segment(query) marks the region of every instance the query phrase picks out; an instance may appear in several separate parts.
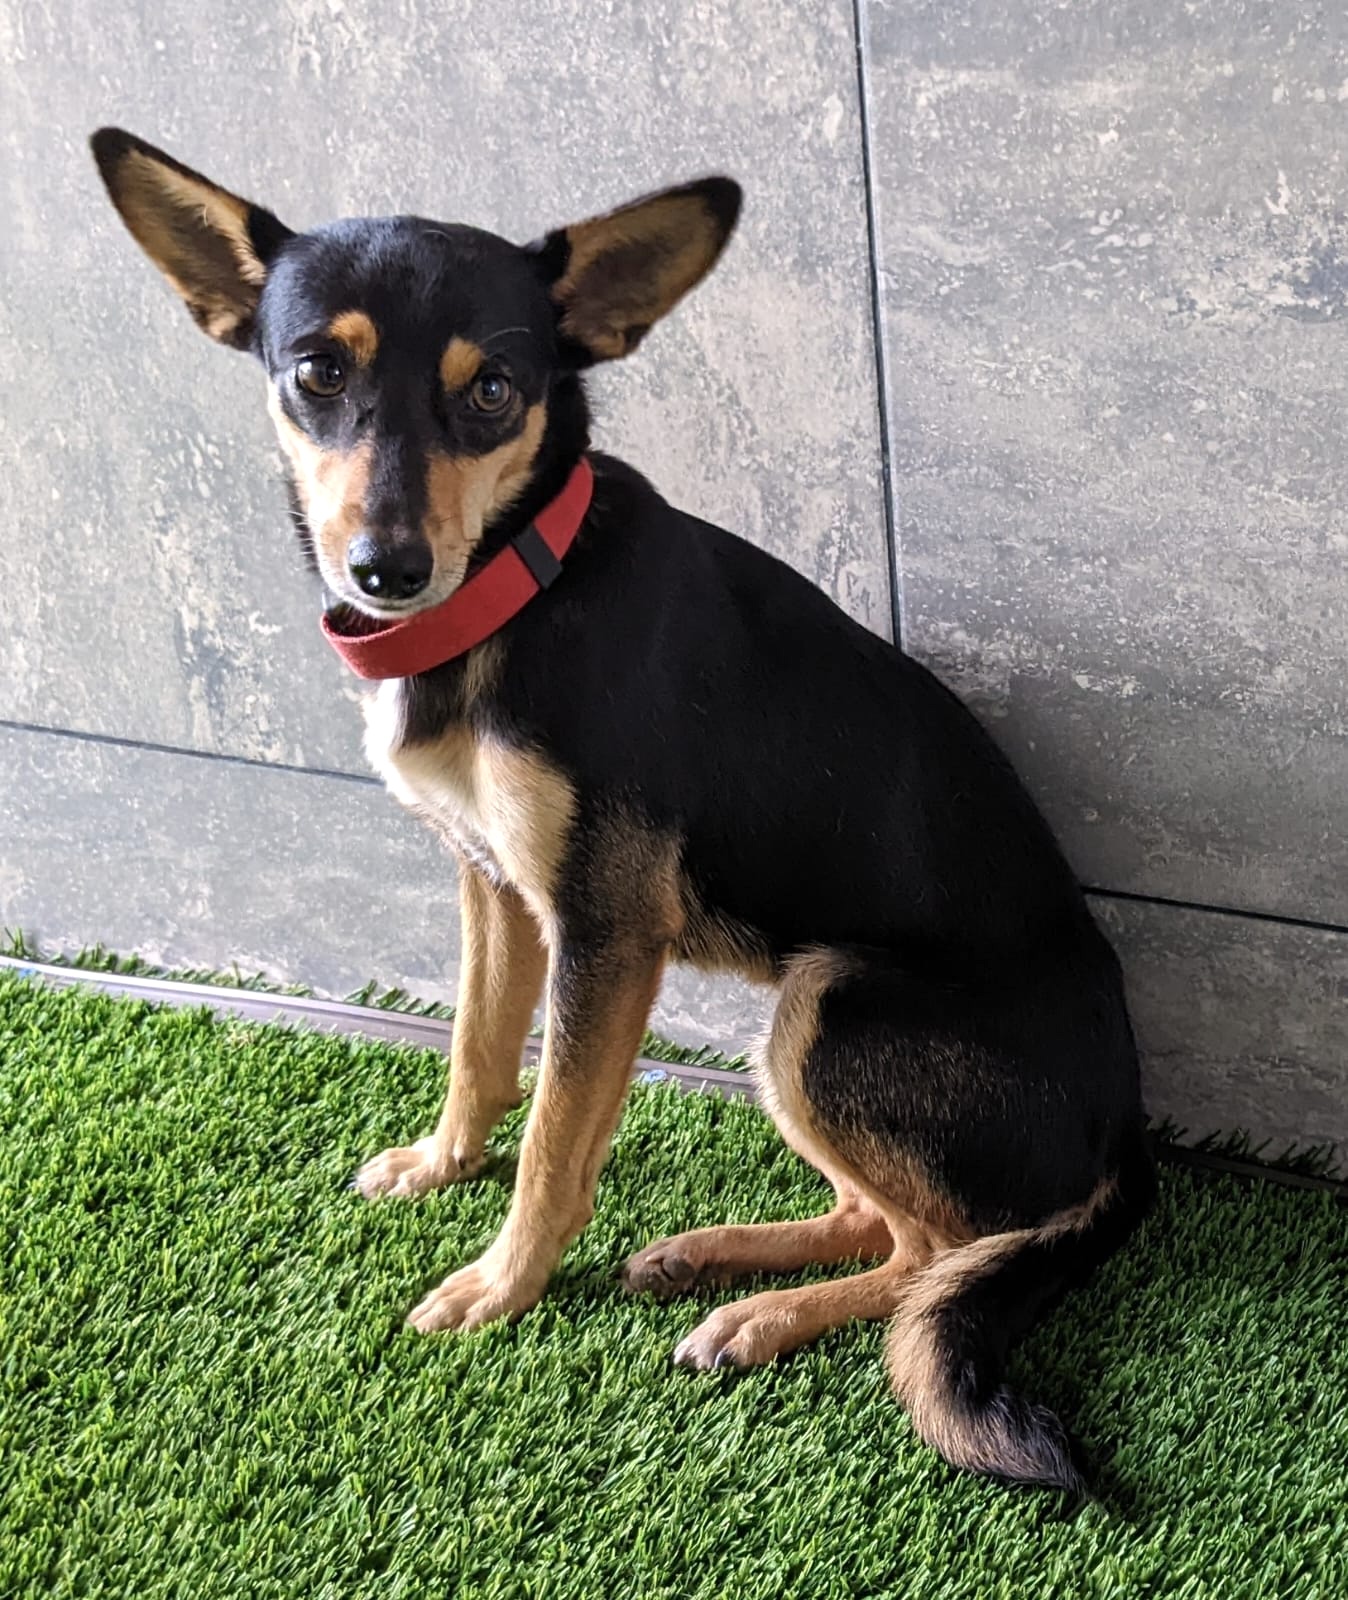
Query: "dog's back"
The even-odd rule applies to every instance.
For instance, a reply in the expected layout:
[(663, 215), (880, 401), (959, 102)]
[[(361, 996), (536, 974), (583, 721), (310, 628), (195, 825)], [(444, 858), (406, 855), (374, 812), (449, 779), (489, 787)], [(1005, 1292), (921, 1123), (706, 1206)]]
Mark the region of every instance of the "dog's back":
[(597, 486), (591, 518), (547, 607), (521, 613), (508, 635), (509, 664), (492, 704), (509, 725), (542, 742), (574, 780), (585, 804), (638, 804), (651, 827), (676, 831), (688, 872), (722, 912), (751, 926), (778, 958), (807, 944), (853, 943), (888, 948), (920, 969), (963, 977), (1036, 959), (1050, 941), (1087, 939), (1091, 921), (1069, 866), (1008, 762), (968, 710), (922, 666), (861, 626), (791, 567), (734, 535), (674, 509), (624, 463), (596, 456)]

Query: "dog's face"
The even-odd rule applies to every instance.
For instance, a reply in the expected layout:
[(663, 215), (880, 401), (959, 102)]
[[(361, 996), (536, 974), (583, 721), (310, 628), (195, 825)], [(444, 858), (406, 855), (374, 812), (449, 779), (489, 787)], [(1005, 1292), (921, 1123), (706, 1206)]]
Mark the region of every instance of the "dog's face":
[(124, 222), (212, 338), (259, 356), (270, 383), (269, 409), (290, 468), (296, 502), (321, 575), (332, 593), (368, 614), (386, 616), (415, 612), (442, 601), (461, 583), (475, 547), (531, 484), (552, 428), (559, 396), (576, 392), (577, 369), (631, 352), (646, 332), (713, 266), (734, 226), (741, 196), (735, 183), (718, 177), (659, 193), (521, 248), (481, 230), (409, 217), (349, 220), (301, 234), (124, 132), (102, 129), (92, 144), (105, 184)]
[(528, 482), (546, 431), (550, 390), (558, 362), (555, 317), (534, 263), (526, 253), (489, 234), (401, 218), (341, 223), (295, 239), (284, 247), (264, 283), (256, 314), (256, 345), (270, 379), (269, 405), (325, 581), (334, 592), (370, 611), (400, 612), (438, 603), (460, 584), (473, 549), (494, 516), (514, 502)]

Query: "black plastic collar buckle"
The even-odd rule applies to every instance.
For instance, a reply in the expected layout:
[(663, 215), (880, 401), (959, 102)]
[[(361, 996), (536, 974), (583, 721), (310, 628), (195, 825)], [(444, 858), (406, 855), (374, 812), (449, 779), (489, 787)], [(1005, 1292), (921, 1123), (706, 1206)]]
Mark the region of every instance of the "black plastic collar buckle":
[(513, 539), (512, 545), (541, 591), (548, 588), (562, 573), (562, 563), (553, 552), (535, 526), (531, 524)]

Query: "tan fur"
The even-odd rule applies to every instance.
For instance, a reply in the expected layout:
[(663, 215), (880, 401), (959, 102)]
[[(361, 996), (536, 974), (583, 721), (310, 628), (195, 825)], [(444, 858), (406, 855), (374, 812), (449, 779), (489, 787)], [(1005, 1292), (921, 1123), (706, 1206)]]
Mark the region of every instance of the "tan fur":
[[(256, 307), (258, 289), (265, 278), (265, 267), (257, 257), (248, 234), (249, 203), (204, 181), (193, 179), (139, 151), (130, 149), (123, 155), (112, 178), (112, 195), (129, 231), (185, 301), (202, 327), (214, 338), (227, 342)], [(229, 283), (217, 266), (203, 270), (200, 250), (213, 238), (223, 243), (237, 281)]]
[(462, 714), (467, 715), (473, 704), (493, 689), (499, 680), (504, 665), (505, 649), (500, 635), (493, 635), (481, 644), (473, 648), (464, 659), (462, 691)]
[[(265, 268), (255, 255), (247, 230), (248, 202), (215, 186), (189, 177), (139, 151), (128, 150), (117, 169), (118, 202), (131, 209), (137, 199), (166, 201), (186, 213), (197, 213), (201, 224), (228, 240), (237, 259), (239, 272), (249, 283), (260, 287), (265, 278)], [(158, 259), (148, 239), (163, 247), (166, 242), (166, 224), (161, 205), (153, 208), (136, 206), (134, 216), (123, 213), (133, 233), (152, 257)], [(143, 237), (137, 226), (144, 228), (148, 238)]]
[(511, 505), (526, 486), (546, 427), (546, 406), (540, 402), (529, 409), (521, 433), (484, 456), (460, 458), (432, 454), (428, 463), (426, 533), (436, 558), (437, 587), (447, 593), (461, 581), (472, 552), (481, 538), (486, 521)]
[(446, 345), (439, 362), (439, 374), (442, 385), (448, 393), (454, 394), (466, 389), (476, 376), (485, 358), (484, 353), (477, 344), (456, 335)]
[(559, 1026), (555, 1005), (549, 1008), (541, 1073), (525, 1133), (510, 1211), (498, 1237), (478, 1261), (451, 1276), (410, 1313), (409, 1322), (421, 1331), (474, 1327), (499, 1315), (517, 1314), (537, 1302), (566, 1245), (591, 1220), (595, 1182), (626, 1098), (631, 1068), (660, 980), (664, 957), (655, 950), (630, 953), (623, 965), (609, 973), (602, 993), (566, 1026)]
[(373, 447), (365, 442), (346, 454), (324, 451), (285, 415), (275, 388), (271, 390), (268, 406), (282, 449), (290, 463), (312, 537), (323, 566), (331, 572), (345, 572), (347, 545), (364, 524), (366, 502), (372, 465)]
[[(1042, 1466), (1036, 1454), (1015, 1449), (1015, 1433), (990, 1425), (982, 1415), (953, 1410), (947, 1405), (935, 1348), (929, 1341), (900, 1345), (894, 1332), (889, 1336), (887, 1365), (894, 1387), (918, 1435), (952, 1464), (983, 1472), (995, 1460), (999, 1474), (1034, 1480)], [(902, 1310), (895, 1327), (902, 1326)]]
[(764, 1104), (788, 1144), (827, 1178), (838, 1197), (833, 1213), (812, 1222), (706, 1230), (652, 1247), (629, 1263), (629, 1277), (641, 1288), (656, 1269), (652, 1254), (692, 1246), (702, 1271), (707, 1277), (732, 1276), (755, 1270), (784, 1270), (811, 1262), (830, 1263), (884, 1253), (885, 1265), (849, 1278), (751, 1297), (713, 1313), (680, 1346), (675, 1359), (704, 1368), (726, 1360), (743, 1367), (775, 1358), (849, 1319), (887, 1316), (896, 1308), (907, 1278), (967, 1230), (914, 1164), (876, 1143), (863, 1167), (843, 1153), (819, 1126), (801, 1083), (804, 1064), (817, 1038), (821, 997), (850, 970), (847, 956), (817, 947), (789, 961), (777, 1009), (755, 1069)]
[(788, 1273), (813, 1265), (836, 1265), (892, 1255), (895, 1241), (886, 1222), (870, 1202), (856, 1192), (843, 1189), (833, 1210), (824, 1216), (805, 1220), (751, 1225), (730, 1225), (693, 1230), (653, 1244), (630, 1259), (623, 1273), (627, 1288), (664, 1294), (682, 1292), (703, 1284), (719, 1284), (756, 1273)]
[(897, 1256), (879, 1267), (821, 1284), (760, 1293), (717, 1309), (675, 1349), (675, 1363), (703, 1368), (727, 1364), (742, 1368), (763, 1364), (819, 1338), (824, 1332), (856, 1319), (871, 1320), (890, 1316), (898, 1304), (909, 1267)]
[[(560, 329), (602, 359), (618, 358), (633, 349), (649, 326), (665, 314), (713, 266), (722, 242), (706, 204), (695, 195), (664, 195), (567, 228), (570, 252), (566, 271), (553, 288), (553, 297), (563, 309)], [(641, 255), (642, 271), (625, 270), (626, 260)]]
[(660, 984), (664, 963), (662, 952), (628, 953), (583, 1015), (571, 1018), (561, 1027), (554, 1007), (545, 1026), (543, 1062), (531, 1129), (535, 1151), (523, 1154), (512, 1217), (518, 1211), (516, 1227), (524, 1235), (551, 1229), (568, 1241), (590, 1221), (595, 1185), (627, 1094), (632, 1068)]
[(368, 1199), (384, 1194), (411, 1198), (473, 1174), (480, 1168), (488, 1135), (505, 1111), (518, 1104), (520, 1055), (544, 984), (547, 960), (537, 923), (513, 888), (492, 884), (465, 863), (459, 871), (462, 961), (446, 1098), (435, 1133), (411, 1146), (388, 1149), (361, 1168), (355, 1183)]
[(923, 1273), (915, 1277), (905, 1298), (905, 1319), (921, 1318), (954, 1298), (1029, 1242), (1046, 1242), (1069, 1232), (1082, 1232), (1116, 1190), (1114, 1178), (1103, 1180), (1084, 1203), (1061, 1211), (1037, 1228), (1016, 1230), (983, 1236), (942, 1252)]
[(368, 368), (375, 360), (379, 346), (379, 335), (373, 320), (366, 312), (356, 309), (351, 309), (341, 313), (333, 319), (328, 328), (329, 335), (350, 350), (359, 366)]
[[(768, 1033), (759, 1050), (759, 1077), (765, 1088), (769, 1085), (791, 1095), (803, 1063), (818, 1036), (820, 1002), (827, 989), (847, 975), (852, 966), (844, 954), (821, 946), (806, 950), (791, 960)], [(802, 1098), (800, 1108), (807, 1109)]]
[(547, 956), (537, 923), (514, 888), (495, 886), (469, 867), (459, 873), (463, 954), (456, 1025), (451, 1046), (451, 1082), (438, 1133), (441, 1144), (479, 1156), (487, 1134), (505, 1110), (518, 1102), (518, 1075), (521, 1053), (546, 978)]
[[(472, 1174), (480, 1166), (489, 1132), (506, 1109), (519, 1103), (518, 1080), (521, 1053), (546, 977), (547, 956), (538, 921), (517, 890), (498, 876), (494, 881), (461, 854), (459, 877), (462, 963), (446, 1097), (435, 1133), (408, 1146), (391, 1148), (364, 1165), (356, 1176), (357, 1187), (370, 1199), (380, 1195), (415, 1196)], [(388, 682), (366, 702), (370, 740), (390, 764), (401, 743), (401, 685)], [(475, 648), (466, 658), (459, 712), (466, 719), (500, 672), (503, 655), (501, 640), (494, 638)]]
[(365, 699), (367, 755), (397, 798), (447, 836), (459, 851), (494, 880), (514, 886), (547, 934), (552, 928), (552, 891), (570, 833), (576, 800), (569, 782), (540, 755), (477, 738), (465, 724), (453, 725), (434, 741), (409, 746), (401, 743), (400, 686), (395, 679)]
[(975, 1466), (995, 1458), (1001, 1471), (1033, 1477), (1040, 1468), (1035, 1457), (1018, 1458), (1012, 1451), (1013, 1436), (1002, 1429), (994, 1435), (978, 1416), (951, 1409), (941, 1355), (932, 1327), (931, 1316), (1028, 1244), (1083, 1230), (1116, 1190), (1114, 1178), (1103, 1180), (1085, 1203), (1063, 1210), (1039, 1227), (988, 1235), (942, 1252), (906, 1283), (887, 1343), (887, 1365), (894, 1388), (907, 1409), (918, 1433), (955, 1464)]
[(693, 888), (684, 879), (681, 891), (685, 921), (675, 950), (679, 959), (707, 972), (733, 972), (753, 982), (772, 984), (781, 979), (780, 969), (768, 952), (760, 936), (746, 926), (724, 916), (708, 913), (699, 901)]
[(801, 1081), (805, 1060), (817, 1037), (820, 1001), (826, 990), (848, 972), (848, 959), (837, 952), (817, 948), (792, 959), (766, 1042), (760, 1047), (755, 1071), (765, 1106), (790, 1145), (836, 1185), (843, 1184), (866, 1197), (887, 1222), (899, 1248), (906, 1252), (915, 1267), (935, 1251), (972, 1235), (949, 1202), (931, 1184), (916, 1162), (878, 1141), (865, 1141), (862, 1162), (846, 1156), (819, 1127)]
[[(512, 503), (527, 483), (546, 425), (546, 407), (541, 403), (529, 409), (522, 433), (484, 456), (458, 459), (433, 454), (428, 463), (428, 511), (425, 531), (436, 560), (434, 587), (426, 593), (428, 604), (444, 598), (459, 585), (487, 521)], [(274, 385), (267, 404), (283, 451), (291, 465), (299, 497), (322, 568), (332, 586), (340, 590), (347, 563), (347, 546), (365, 524), (365, 504), (373, 463), (373, 444), (363, 443), (345, 455), (323, 450), (286, 416)], [(343, 317), (361, 317), (364, 313), (348, 312)]]
[[(575, 798), (568, 781), (537, 753), (508, 749), (458, 723), (434, 741), (407, 746), (401, 739), (400, 685), (386, 682), (367, 704), (367, 751), (395, 794), (448, 835), (472, 865), (464, 870), (465, 883), (483, 872), (492, 882), (464, 890), (466, 967), (459, 1030), (466, 1030), (463, 1061), (485, 1062), (490, 1035), (492, 1067), (459, 1077), (457, 1053), (437, 1147), (486, 1129), (506, 1090), (501, 1042), (506, 1033), (513, 1044), (526, 1023), (544, 945), (556, 956), (553, 893), (574, 820)], [(496, 1316), (517, 1313), (537, 1301), (565, 1246), (590, 1219), (595, 1183), (624, 1102), (632, 1065), (660, 979), (667, 940), (658, 932), (660, 848), (639, 862), (642, 835), (615, 822), (613, 904), (631, 907), (628, 936), (616, 938), (600, 973), (581, 973), (585, 994), (549, 1002), (540, 1078), (524, 1139), (511, 1209), (499, 1237), (479, 1261), (453, 1275), (410, 1313), (409, 1321), (420, 1330), (473, 1327)], [(511, 914), (496, 961), (485, 943), (481, 913), (490, 906), (495, 917)], [(486, 1023), (474, 1021), (489, 993)]]

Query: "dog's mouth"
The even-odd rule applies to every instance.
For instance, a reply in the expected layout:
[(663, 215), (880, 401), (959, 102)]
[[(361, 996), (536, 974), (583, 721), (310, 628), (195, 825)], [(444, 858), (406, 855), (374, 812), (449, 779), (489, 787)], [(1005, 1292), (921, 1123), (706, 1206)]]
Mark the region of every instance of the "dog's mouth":
[(424, 590), (406, 598), (356, 597), (347, 583), (334, 579), (320, 560), (319, 571), (323, 583), (324, 613), (331, 630), (343, 637), (369, 637), (413, 620), (424, 613), (437, 610), (463, 585), (466, 563), (438, 561), (431, 581)]
[(372, 636), (409, 621), (444, 604), (457, 589), (457, 583), (446, 590), (442, 584), (433, 584), (426, 591), (411, 599), (381, 604), (370, 600), (358, 603), (325, 587), (325, 615), (332, 630), (342, 636), (355, 638)]
[(345, 638), (363, 638), (378, 635), (415, 614), (416, 608), (411, 607), (395, 611), (391, 610), (378, 617), (358, 608), (346, 600), (338, 599), (330, 603), (324, 611), (329, 626), (334, 633)]

